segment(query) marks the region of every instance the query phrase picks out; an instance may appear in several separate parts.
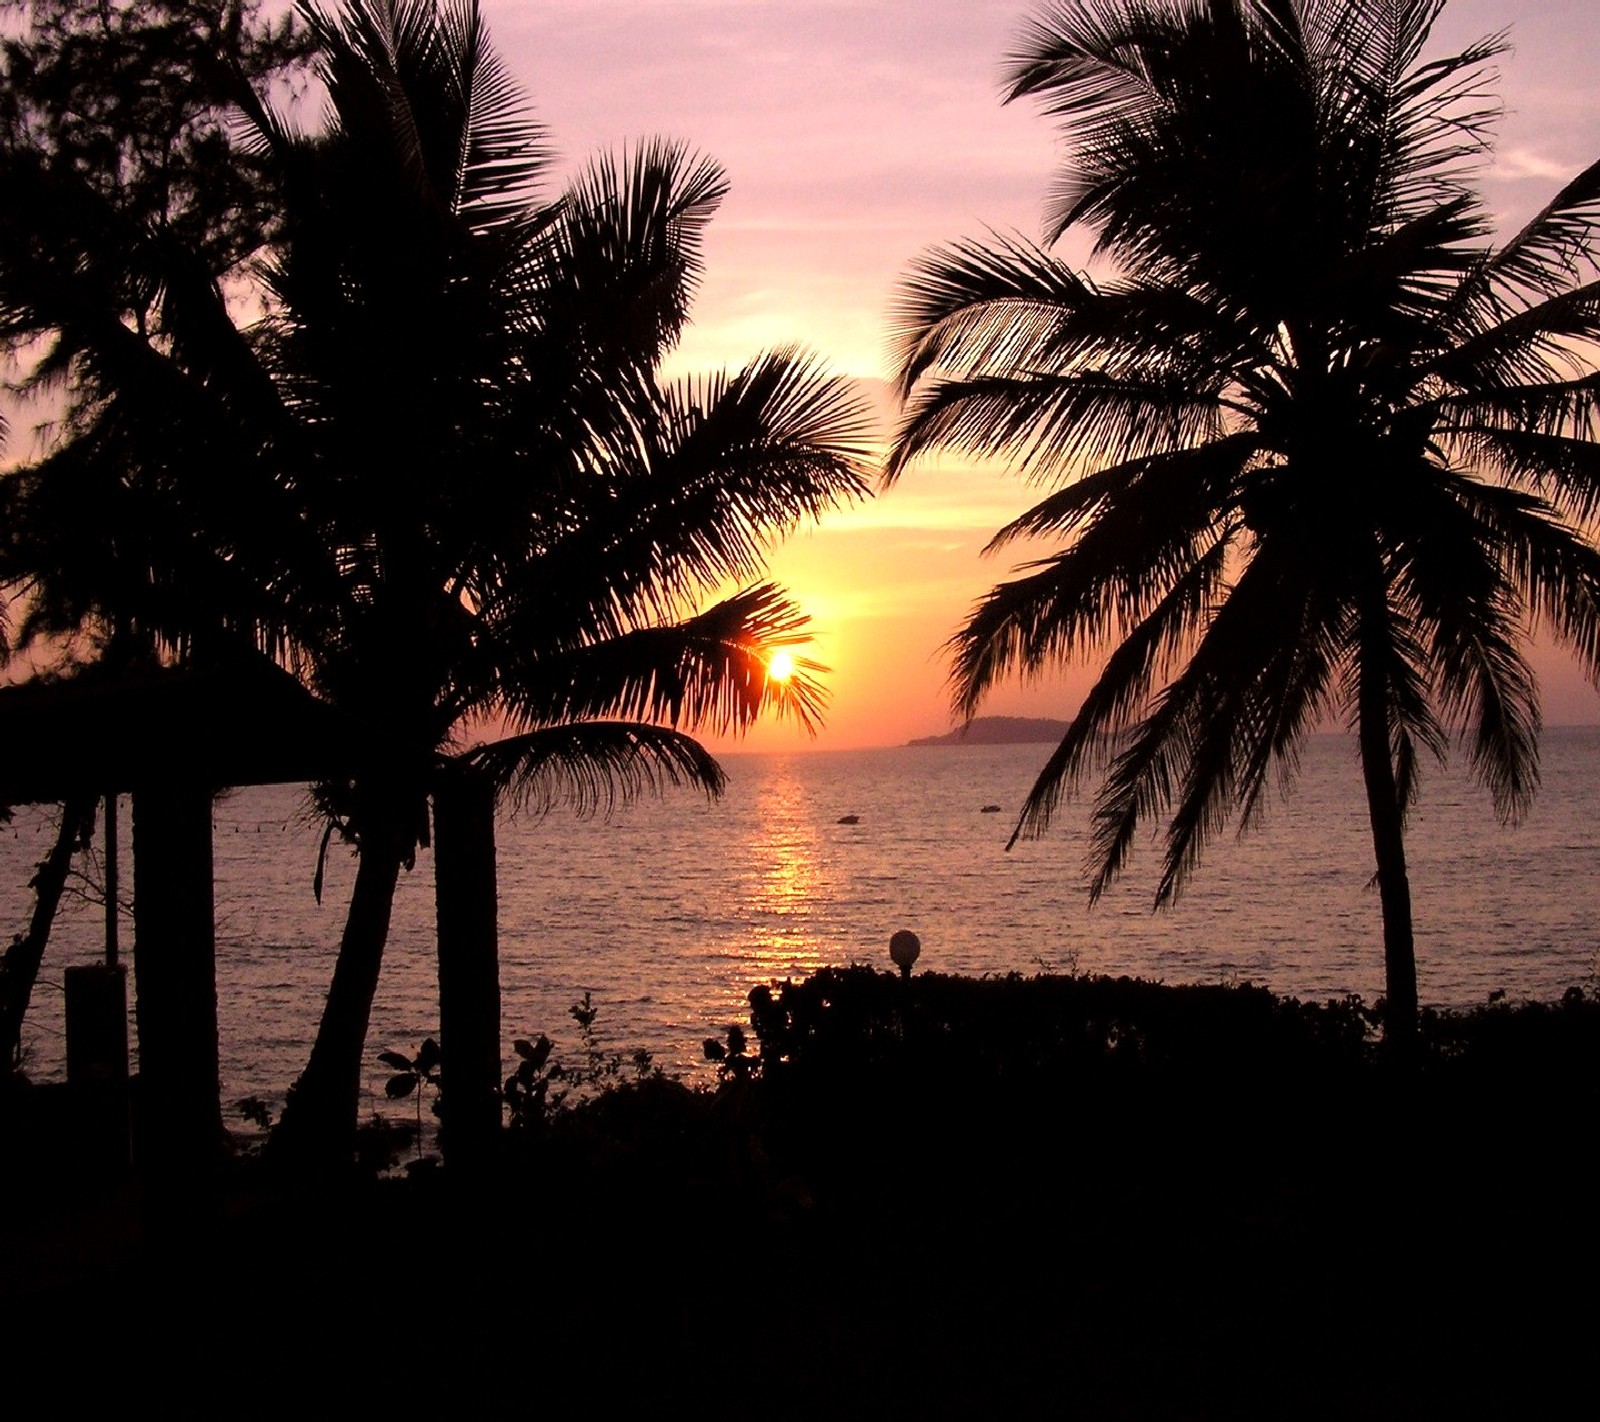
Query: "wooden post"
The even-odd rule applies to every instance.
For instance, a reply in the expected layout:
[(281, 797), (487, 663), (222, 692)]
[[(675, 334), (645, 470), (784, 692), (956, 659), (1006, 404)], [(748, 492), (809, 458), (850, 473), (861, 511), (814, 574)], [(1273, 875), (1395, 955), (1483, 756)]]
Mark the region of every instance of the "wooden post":
[(118, 794), (113, 788), (104, 795), (105, 963), (110, 969), (119, 966), (119, 895)]
[(497, 899), (493, 786), (484, 778), (464, 769), (453, 768), (439, 774), (433, 798), (439, 986), (443, 1143), (447, 1165), (476, 1169), (493, 1159), (498, 1147), (501, 1118), (500, 991), (498, 972)]
[(67, 967), (64, 971), (65, 1019), (68, 1087), (76, 1125), (74, 1153), (79, 1168), (92, 1174), (125, 1174), (129, 1160), (128, 1047), (126, 1011), (126, 969), (120, 964), (93, 963)]
[(220, 1108), (212, 862), (212, 795), (208, 788), (189, 784), (161, 784), (133, 792), (133, 837), (135, 925), (133, 954), (140, 1063), (136, 1159), (149, 1184), (172, 1200), (204, 1188), (220, 1156), (224, 1137)]

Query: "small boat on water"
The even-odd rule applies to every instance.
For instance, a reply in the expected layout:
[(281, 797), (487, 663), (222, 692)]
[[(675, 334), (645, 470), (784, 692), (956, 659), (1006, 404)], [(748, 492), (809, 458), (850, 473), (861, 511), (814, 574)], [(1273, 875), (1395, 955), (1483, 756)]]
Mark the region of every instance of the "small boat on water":
[(847, 814), (838, 818), (837, 823), (841, 825), (855, 825), (860, 823), (860, 816), (857, 814)]

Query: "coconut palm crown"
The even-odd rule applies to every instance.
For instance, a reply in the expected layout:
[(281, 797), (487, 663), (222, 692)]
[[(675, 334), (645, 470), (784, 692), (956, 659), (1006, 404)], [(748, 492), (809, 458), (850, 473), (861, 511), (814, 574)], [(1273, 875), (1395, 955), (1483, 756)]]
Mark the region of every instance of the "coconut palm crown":
[(1274, 770), (1289, 777), (1306, 734), (1336, 716), (1356, 732), (1382, 900), (1389, 1034), (1409, 1038), (1418, 1001), (1404, 832), (1422, 753), (1442, 759), (1457, 739), (1502, 819), (1520, 816), (1537, 786), (1538, 693), (1522, 644), (1537, 620), (1594, 675), (1600, 668), (1600, 561), (1588, 537), (1600, 497), (1600, 449), (1593, 443), (1600, 305), (1594, 254), (1600, 163), (1583, 171), (1518, 233), (1499, 245), (1475, 189), (1496, 113), (1489, 91), (1500, 35), (1441, 59), (1424, 55), (1442, 0), (1082, 0), (1042, 10), (1009, 65), (1010, 96), (1038, 98), (1071, 144), (1050, 204), (1046, 244), (1079, 227), (1095, 237), (1095, 276), (1018, 237), (960, 244), (920, 259), (898, 298), (899, 380), (907, 405), (885, 478), (942, 449), (1006, 460), (1051, 491), (992, 541), (1061, 537), (1066, 545), (986, 595), (951, 641), (955, 708), (969, 717), (999, 680), (1073, 659), (1104, 658), (1099, 676), (1031, 791), (1014, 835), (1037, 835), (1083, 778), (1104, 774), (1093, 809), (1088, 891), (1096, 898), (1126, 865), (1142, 821), (1167, 821), (1158, 906), (1178, 893), (1206, 841), (1230, 820), (1255, 821)]

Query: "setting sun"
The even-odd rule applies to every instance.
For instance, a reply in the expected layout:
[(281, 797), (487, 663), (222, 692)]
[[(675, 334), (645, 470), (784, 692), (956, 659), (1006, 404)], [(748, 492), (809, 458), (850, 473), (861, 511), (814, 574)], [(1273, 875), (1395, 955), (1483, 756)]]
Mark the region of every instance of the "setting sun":
[(767, 666), (767, 675), (769, 680), (781, 683), (786, 682), (794, 675), (795, 665), (792, 655), (785, 649), (779, 649), (770, 659)]

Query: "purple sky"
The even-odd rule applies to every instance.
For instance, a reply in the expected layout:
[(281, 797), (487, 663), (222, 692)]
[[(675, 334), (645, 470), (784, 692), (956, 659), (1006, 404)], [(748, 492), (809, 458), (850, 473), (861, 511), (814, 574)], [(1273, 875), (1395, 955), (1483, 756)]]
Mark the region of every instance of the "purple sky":
[[(1003, 108), (999, 100), (1002, 63), (1030, 9), (1021, 0), (811, 0), (807, 3), (735, 0), (482, 0), (495, 38), (564, 156), (574, 159), (648, 135), (676, 136), (719, 159), (733, 186), (710, 240), (708, 278), (686, 355), (698, 363), (743, 360), (753, 348), (799, 339), (859, 375), (881, 370), (887, 297), (910, 258), (930, 244), (1000, 226), (1036, 233), (1056, 148), (1052, 129), (1026, 102)], [(1512, 25), (1517, 52), (1502, 62), (1507, 116), (1489, 194), (1495, 211), (1516, 218), (1534, 210), (1557, 183), (1600, 152), (1600, 93), (1590, 81), (1600, 42), (1600, 7), (1591, 0), (1452, 0), (1435, 30), (1442, 48)]]
[(1049, 129), (1023, 108), (1003, 109), (997, 101), (999, 61), (1020, 13), (1014, 0), (997, 3), (759, 3), (488, 0), (486, 7), (497, 42), (530, 91), (562, 154), (576, 157), (655, 133), (680, 138), (716, 157), (728, 171), (732, 191), (711, 233), (705, 290), (686, 355), (703, 362), (743, 361), (752, 349), (796, 339), (816, 347), (853, 373), (873, 375), (881, 368), (886, 297), (909, 259), (932, 241), (995, 224), (1036, 225), (1053, 146)]

